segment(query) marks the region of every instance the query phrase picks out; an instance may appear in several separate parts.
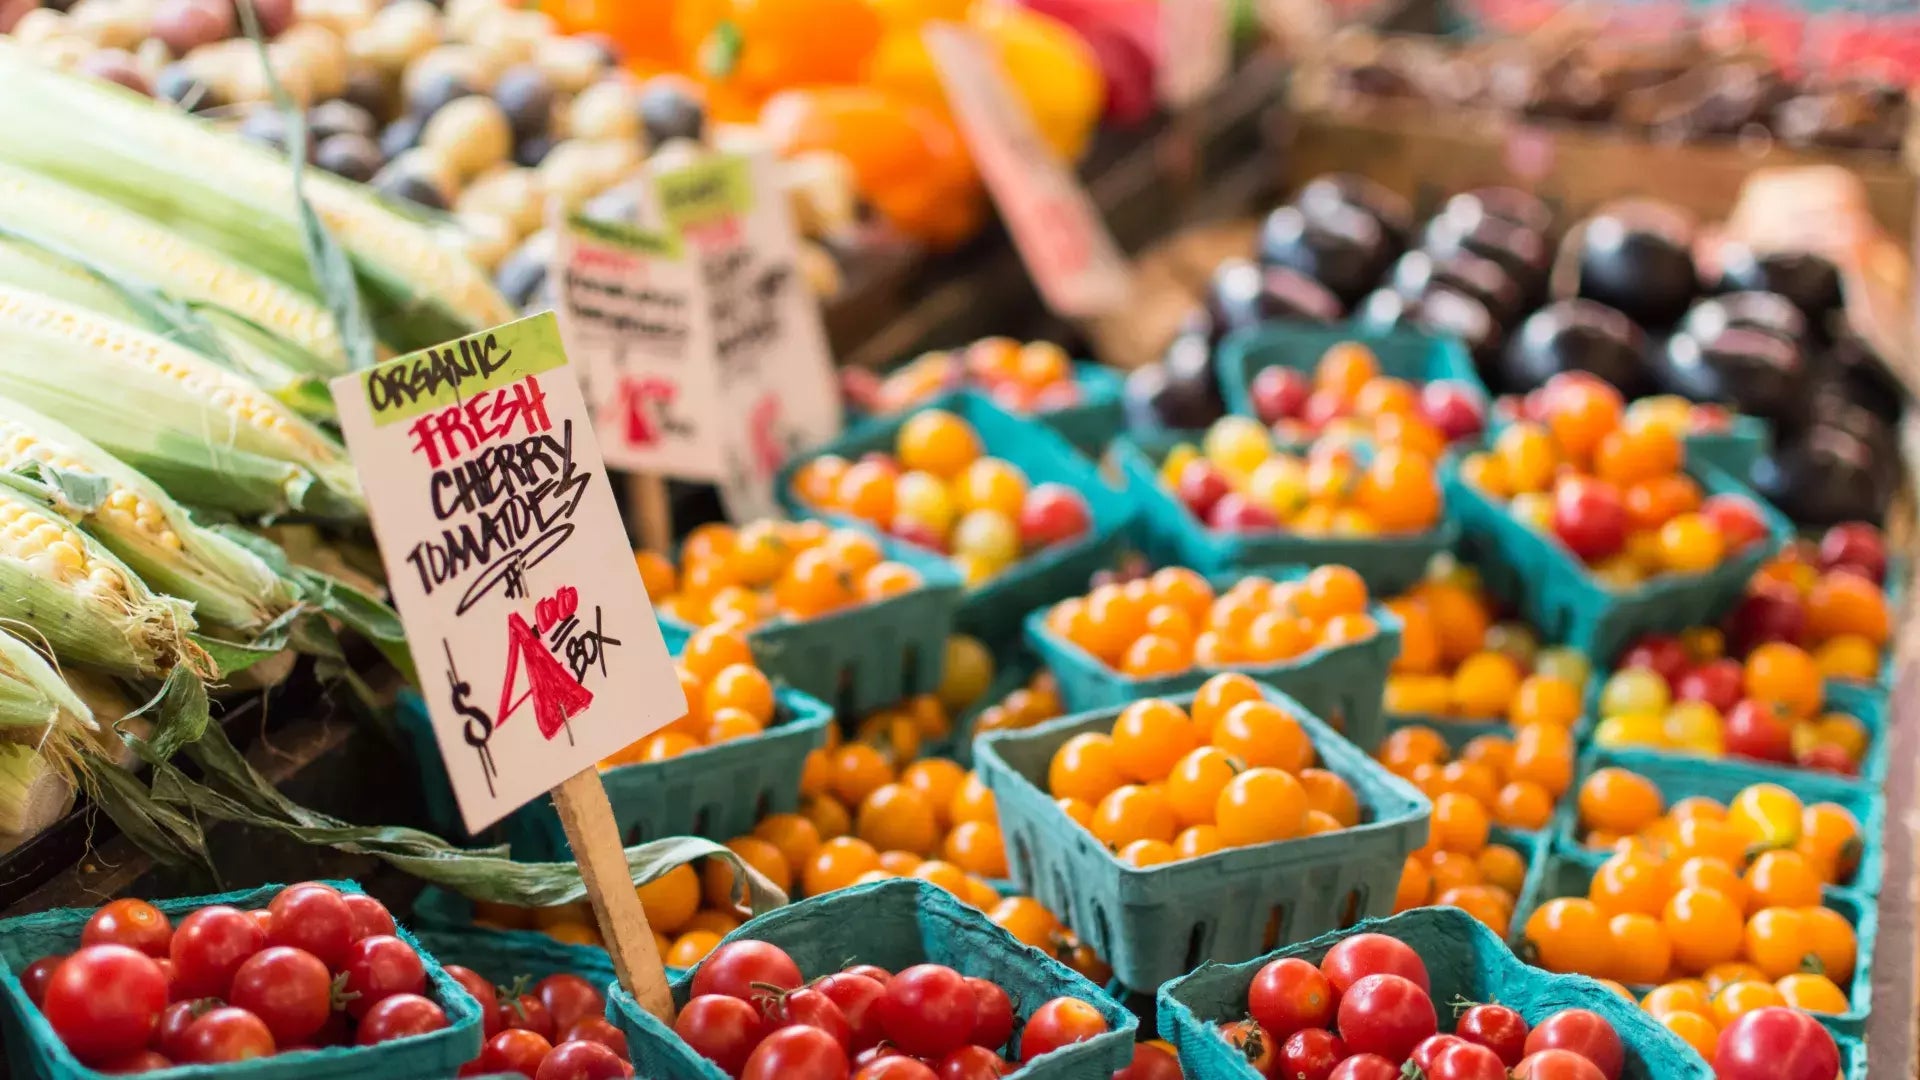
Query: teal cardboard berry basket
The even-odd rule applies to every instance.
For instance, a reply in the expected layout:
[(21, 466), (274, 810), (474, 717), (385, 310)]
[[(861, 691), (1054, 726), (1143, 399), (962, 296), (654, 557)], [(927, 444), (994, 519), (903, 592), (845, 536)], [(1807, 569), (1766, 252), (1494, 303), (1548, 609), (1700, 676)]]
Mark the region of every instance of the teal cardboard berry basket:
[(555, 974), (579, 975), (604, 993), (617, 978), (610, 956), (603, 948), (562, 943), (536, 931), (479, 928), (453, 929), (424, 927), (417, 931), (418, 937), (443, 965), (457, 965), (474, 971), (496, 987), (511, 988), (524, 982), (527, 991), (540, 980)]
[(1724, 432), (1686, 434), (1684, 441), (1688, 458), (1703, 462), (1723, 471), (1744, 483), (1754, 465), (1769, 452), (1773, 441), (1771, 424), (1760, 418), (1737, 414), (1732, 417), (1730, 429)]
[(1492, 592), (1514, 603), (1547, 640), (1570, 644), (1593, 656), (1613, 656), (1643, 633), (1713, 624), (1737, 603), (1754, 571), (1789, 538), (1791, 526), (1779, 512), (1721, 470), (1691, 460), (1685, 469), (1710, 494), (1734, 494), (1749, 498), (1768, 524), (1769, 537), (1730, 557), (1706, 574), (1664, 574), (1633, 587), (1616, 589), (1603, 585), (1564, 545), (1514, 517), (1505, 504), (1492, 500), (1462, 480), (1454, 463), (1442, 463), (1449, 514), (1459, 522), (1461, 555), (1479, 569)]
[[(1831, 891), (1823, 898), (1823, 905), (1843, 915), (1856, 931), (1857, 949), (1854, 969), (1848, 976), (1835, 978), (1836, 985), (1847, 994), (1852, 1008), (1845, 1014), (1813, 1014), (1836, 1035), (1862, 1036), (1872, 1004), (1872, 964), (1877, 933), (1877, 909), (1873, 899), (1849, 892)], [(1531, 950), (1524, 939), (1527, 919), (1543, 904), (1558, 897), (1586, 897), (1593, 876), (1608, 856), (1605, 852), (1559, 850), (1530, 868), (1526, 889), (1515, 908), (1510, 939), (1516, 954), (1524, 957)], [(1642, 998), (1650, 985), (1634, 985), (1629, 988)]]
[[(1074, 365), (1074, 381), (1079, 391), (1079, 402), (1063, 407), (1026, 413), (1054, 431), (1087, 456), (1097, 458), (1107, 444), (1125, 425), (1122, 392), (1125, 378), (1114, 369), (1093, 361), (1076, 361)], [(848, 409), (849, 423), (862, 422), (878, 414)]]
[[(432, 952), (403, 927), (397, 934), (418, 952), (427, 974), (427, 996), (441, 1006), (450, 1024), (445, 1030), (365, 1047), (334, 1047), (287, 1053), (240, 1063), (180, 1066), (144, 1074), (166, 1080), (415, 1080), (420, 1077), (449, 1076), (480, 1052), (482, 1024), (479, 1006), (443, 969)], [(106, 1080), (107, 1074), (83, 1066), (64, 1045), (21, 985), (18, 974), (40, 957), (74, 952), (93, 909), (58, 909), (0, 921), (0, 1022), (10, 1074), (18, 1080)], [(263, 909), (284, 886), (274, 885), (213, 895), (153, 901), (173, 922), (206, 906), (225, 905), (244, 910)], [(328, 881), (342, 892), (359, 893), (364, 890), (351, 881)]]
[(1223, 341), (1216, 356), (1216, 372), (1223, 397), (1231, 413), (1259, 418), (1250, 396), (1251, 383), (1262, 369), (1279, 366), (1312, 375), (1325, 352), (1338, 345), (1354, 342), (1367, 347), (1377, 359), (1381, 375), (1417, 384), (1443, 380), (1460, 383), (1477, 394), (1483, 409), (1491, 410), (1491, 396), (1476, 370), (1466, 347), (1457, 340), (1403, 328), (1380, 331), (1351, 327), (1327, 327), (1302, 324), (1272, 323), (1232, 333)]
[(776, 481), (780, 500), (790, 513), (878, 532), (870, 523), (803, 504), (793, 489), (793, 476), (812, 458), (832, 454), (852, 460), (870, 452), (892, 452), (897, 434), (909, 416), (928, 409), (946, 409), (968, 422), (978, 433), (988, 455), (1006, 460), (1021, 470), (1032, 484), (1057, 482), (1077, 490), (1086, 499), (1093, 523), (1087, 535), (1026, 556), (1003, 573), (964, 592), (954, 627), (990, 643), (1017, 638), (1021, 618), (1036, 605), (1084, 591), (1093, 573), (1110, 565), (1121, 551), (1134, 510), (1131, 500), (1102, 479), (1098, 466), (1042, 422), (1008, 413), (975, 391), (960, 391), (907, 411), (863, 423), (830, 444), (786, 463)]
[[(1075, 712), (1118, 707), (1146, 697), (1170, 697), (1193, 692), (1214, 675), (1226, 670), (1245, 673), (1293, 696), (1361, 748), (1371, 750), (1385, 734), (1380, 688), (1400, 647), (1399, 619), (1377, 603), (1368, 609), (1378, 631), (1368, 639), (1313, 650), (1282, 663), (1192, 669), (1178, 674), (1143, 678), (1123, 674), (1046, 627), (1047, 608), (1029, 613), (1025, 627), (1026, 640), (1056, 675), (1066, 709)], [(1223, 588), (1255, 571), (1220, 575), (1214, 584)], [(1270, 574), (1277, 580), (1294, 580), (1308, 571), (1296, 568)]]
[(1208, 964), (1161, 987), (1158, 996), (1159, 1032), (1175, 1045), (1187, 1080), (1259, 1080), (1260, 1074), (1218, 1034), (1218, 1024), (1246, 1017), (1247, 990), (1260, 969), (1275, 959), (1294, 957), (1318, 964), (1337, 943), (1358, 933), (1383, 933), (1409, 944), (1425, 963), (1442, 1032), (1453, 1028), (1455, 1001), (1498, 1002), (1518, 1011), (1530, 1027), (1567, 1008), (1594, 1011), (1612, 1026), (1627, 1053), (1622, 1080), (1713, 1080), (1713, 1071), (1694, 1051), (1644, 1011), (1590, 978), (1550, 974), (1519, 962), (1494, 932), (1458, 908), (1429, 906), (1384, 919), (1373, 919), (1233, 965)]
[[(879, 538), (885, 558), (905, 564), (920, 575), (923, 585), (908, 592), (801, 621), (778, 616), (753, 628), (746, 635), (756, 663), (769, 678), (832, 706), (840, 716), (857, 716), (936, 689), (942, 676), (945, 645), (960, 605), (963, 588), (960, 575), (948, 560), (888, 537)], [(695, 629), (663, 612), (660, 624), (689, 634)]]
[[(874, 964), (894, 973), (920, 963), (944, 964), (966, 976), (983, 978), (1003, 988), (1014, 1003), (1016, 1033), (1035, 1009), (1054, 998), (1070, 995), (1096, 1007), (1109, 1023), (1108, 1033), (1040, 1056), (1008, 1075), (1019, 1080), (1107, 1080), (1130, 1060), (1137, 1020), (1096, 985), (1047, 954), (1024, 945), (942, 889), (921, 881), (891, 880), (835, 891), (755, 918), (726, 936), (722, 944), (739, 940), (767, 941), (785, 950), (809, 980), (861, 963)], [(696, 1055), (669, 1027), (641, 1009), (632, 997), (616, 987), (609, 997), (609, 1017), (625, 1031), (638, 1074), (651, 1080), (727, 1080), (714, 1064)], [(676, 1006), (685, 1006), (697, 967), (670, 980)], [(1001, 1050), (1017, 1061), (1016, 1045)]]
[(1110, 452), (1139, 508), (1137, 527), (1147, 553), (1156, 563), (1186, 565), (1207, 574), (1261, 566), (1342, 564), (1357, 571), (1376, 595), (1395, 595), (1421, 580), (1433, 555), (1453, 549), (1460, 533), (1450, 502), (1441, 521), (1433, 528), (1419, 534), (1363, 537), (1305, 536), (1281, 530), (1232, 532), (1209, 529), (1159, 481), (1159, 465), (1165, 456), (1123, 437), (1115, 439)]
[[(1305, 728), (1321, 766), (1346, 780), (1363, 808), (1360, 825), (1332, 833), (1231, 849), (1142, 870), (1129, 866), (1062, 810), (1047, 789), (1047, 775), (1054, 752), (1076, 734), (1110, 731), (1119, 709), (1077, 714), (1022, 731), (994, 733), (976, 739), (975, 767), (996, 797), (1013, 880), (1063, 919), (1112, 966), (1117, 980), (1131, 988), (1150, 989), (1209, 960), (1242, 960), (1282, 942), (1301, 939), (1391, 911), (1405, 857), (1426, 842), (1432, 806), (1424, 796), (1333, 731), (1293, 698), (1268, 686), (1266, 697), (1290, 711)], [(1190, 707), (1192, 694), (1173, 700)]]
[[(1843, 890), (1871, 897), (1879, 893), (1884, 858), (1881, 841), (1886, 803), (1877, 789), (1822, 773), (1799, 770), (1762, 769), (1744, 761), (1725, 759), (1709, 761), (1635, 750), (1590, 748), (1581, 756), (1571, 790), (1576, 793), (1589, 775), (1601, 768), (1620, 767), (1648, 778), (1658, 789), (1666, 806), (1688, 796), (1704, 796), (1726, 804), (1753, 783), (1772, 783), (1789, 790), (1806, 805), (1824, 802), (1836, 804), (1849, 812), (1860, 825), (1861, 848), (1855, 873), (1836, 887), (1828, 887), (1828, 896)], [(1555, 851), (1576, 852), (1587, 850), (1578, 819), (1577, 800), (1570, 795), (1558, 807), (1553, 828)]]

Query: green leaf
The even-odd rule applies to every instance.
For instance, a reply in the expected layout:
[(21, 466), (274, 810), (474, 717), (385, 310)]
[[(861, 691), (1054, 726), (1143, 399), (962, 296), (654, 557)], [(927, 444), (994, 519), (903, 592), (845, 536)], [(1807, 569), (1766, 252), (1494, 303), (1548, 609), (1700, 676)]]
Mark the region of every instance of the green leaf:
[(183, 666), (176, 666), (158, 693), (129, 716), (153, 715), (153, 728), (145, 740), (123, 733), (123, 738), (149, 764), (158, 768), (182, 748), (197, 742), (210, 730), (218, 732), (219, 728), (210, 723), (209, 702), (204, 684)]
[(97, 474), (77, 472), (41, 462), (38, 471), (45, 483), (57, 493), (60, 499), (82, 513), (89, 514), (99, 509), (112, 491), (113, 483), (109, 478)]
[(731, 76), (738, 66), (745, 47), (745, 36), (737, 25), (728, 19), (717, 24), (710, 35), (699, 47), (698, 58), (703, 73), (717, 81)]
[(164, 866), (198, 869), (217, 881), (217, 875), (205, 846), (204, 837), (196, 823), (171, 806), (162, 804), (137, 778), (118, 766), (86, 751), (79, 766), (90, 802), (104, 810), (131, 842)]
[(304, 600), (365, 638), (376, 647), (409, 683), (417, 687), (419, 682), (401, 619), (391, 607), (335, 578), (309, 568), (295, 567), (291, 576)]

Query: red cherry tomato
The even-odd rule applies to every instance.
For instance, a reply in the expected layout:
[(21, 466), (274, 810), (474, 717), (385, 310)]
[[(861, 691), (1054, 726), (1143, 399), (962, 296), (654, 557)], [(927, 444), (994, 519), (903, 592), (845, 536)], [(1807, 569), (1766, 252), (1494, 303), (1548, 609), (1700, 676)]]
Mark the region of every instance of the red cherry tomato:
[(540, 1065), (534, 1076), (534, 1080), (621, 1080), (635, 1076), (633, 1067), (610, 1049), (596, 1042), (572, 1042), (555, 1046)]
[(241, 1008), (223, 1006), (212, 1009), (194, 1021), (182, 1037), (184, 1052), (180, 1059), (183, 1063), (204, 1064), (230, 1063), (271, 1056), (277, 1051), (276, 1043), (266, 1025), (256, 1016)]
[(969, 977), (965, 980), (974, 993), (976, 1001), (976, 1015), (973, 1029), (968, 1042), (995, 1051), (1005, 1046), (1011, 1037), (1015, 1021), (1011, 999), (1002, 988), (984, 979)]
[(1065, 1046), (1089, 1040), (1108, 1031), (1110, 1025), (1093, 1005), (1071, 997), (1060, 997), (1043, 1004), (1026, 1022), (1019, 1039), (1020, 1059), (1023, 1065), (1043, 1054)]
[(556, 973), (543, 979), (534, 986), (534, 994), (546, 1008), (556, 1032), (563, 1032), (585, 1018), (603, 1016), (606, 1008), (604, 996), (586, 979), (568, 973)]
[(354, 942), (372, 936), (392, 936), (397, 934), (396, 924), (391, 914), (381, 902), (370, 896), (362, 894), (343, 894), (342, 899), (352, 915), (351, 937)]
[(471, 969), (457, 965), (445, 965), (444, 970), (479, 1004), (483, 1028), (483, 1039), (488, 1038), (504, 1028), (504, 1021), (498, 1014), (498, 993), (493, 984)]
[(1569, 1051), (1555, 1049), (1527, 1055), (1513, 1071), (1513, 1080), (1605, 1080), (1604, 1074), (1590, 1060)]
[(1497, 1054), (1485, 1047), (1462, 1041), (1457, 1041), (1438, 1053), (1431, 1068), (1427, 1072), (1428, 1080), (1507, 1080), (1507, 1070)]
[(134, 1075), (171, 1067), (173, 1063), (167, 1057), (151, 1049), (145, 1049), (128, 1056), (99, 1067), (97, 1071), (107, 1075)]
[(1269, 1075), (1277, 1056), (1278, 1047), (1268, 1033), (1252, 1020), (1223, 1023), (1218, 1030), (1228, 1044), (1241, 1052), (1248, 1066), (1261, 1075)]
[(925, 1064), (915, 1059), (895, 1054), (890, 1056), (879, 1058), (861, 1066), (854, 1072), (852, 1080), (942, 1080), (939, 1074)]
[(741, 1075), (741, 1080), (845, 1080), (850, 1071), (850, 1064), (841, 1043), (824, 1031), (808, 1027), (790, 1027), (769, 1034), (751, 1054)]
[(857, 1052), (877, 1044), (885, 1037), (874, 1005), (885, 995), (885, 985), (866, 975), (843, 972), (825, 977), (814, 984), (814, 989), (824, 995), (838, 1007), (851, 1032), (851, 1049)]
[(935, 1070), (938, 1080), (996, 1080), (1013, 1072), (1014, 1067), (991, 1049), (977, 1045), (968, 1045), (954, 1051), (941, 1060)]
[(273, 945), (249, 957), (234, 975), (228, 1002), (256, 1014), (271, 1032), (277, 1045), (302, 1043), (323, 1028), (331, 1011), (331, 976), (325, 964), (311, 954), (297, 948)]
[(1793, 762), (1793, 726), (1780, 707), (1769, 702), (1748, 699), (1740, 701), (1726, 714), (1723, 729), (1726, 750), (1735, 756), (1783, 764)]
[(1516, 1010), (1497, 1004), (1474, 1005), (1460, 1016), (1455, 1031), (1463, 1040), (1492, 1049), (1508, 1067), (1516, 1066), (1526, 1055), (1527, 1024)]
[(1091, 512), (1085, 499), (1077, 490), (1062, 484), (1049, 482), (1035, 485), (1027, 494), (1018, 516), (1018, 526), (1023, 548), (1030, 552), (1065, 542), (1083, 534), (1091, 528)]
[(219, 1006), (220, 1002), (214, 999), (198, 999), (172, 1003), (163, 1010), (149, 1044), (169, 1058), (184, 1059), (185, 1051), (184, 1035), (193, 1022), (210, 1010)]
[(1721, 1032), (1713, 1061), (1716, 1077), (1722, 1080), (1831, 1080), (1839, 1072), (1840, 1060), (1835, 1040), (1814, 1018), (1798, 1010), (1782, 1007), (1767, 1007), (1743, 1014)]
[(376, 935), (351, 942), (343, 968), (346, 991), (359, 995), (347, 1002), (346, 1011), (356, 1019), (361, 1018), (384, 997), (399, 993), (423, 994), (427, 983), (423, 962), (412, 947), (397, 937), (386, 935)]
[(1585, 1009), (1567, 1009), (1553, 1015), (1536, 1026), (1527, 1037), (1525, 1048), (1528, 1055), (1549, 1049), (1569, 1050), (1592, 1061), (1609, 1080), (1617, 1080), (1624, 1065), (1625, 1055), (1620, 1038), (1608, 1022), (1597, 1014)]
[(112, 901), (100, 908), (89, 918), (82, 931), (81, 945), (116, 944), (132, 948), (156, 959), (168, 956), (173, 927), (166, 916), (150, 903), (140, 899), (125, 898)]
[(1739, 661), (1729, 658), (1723, 658), (1698, 665), (1682, 675), (1674, 686), (1674, 698), (1683, 701), (1701, 701), (1712, 705), (1723, 714), (1734, 708), (1740, 701), (1743, 691), (1743, 667)]
[(1423, 1071), (1431, 1069), (1440, 1052), (1462, 1040), (1454, 1034), (1436, 1034), (1423, 1040), (1413, 1050), (1410, 1060)]
[(764, 991), (756, 990), (755, 983), (786, 990), (799, 988), (804, 981), (797, 966), (788, 954), (773, 944), (751, 940), (741, 940), (720, 945), (696, 969), (691, 988), (692, 996), (719, 994), (749, 1001)]
[(1280, 1051), (1278, 1075), (1291, 1080), (1328, 1080), (1334, 1068), (1347, 1055), (1341, 1039), (1325, 1029), (1311, 1028), (1297, 1031), (1287, 1037)]
[(1365, 976), (1376, 974), (1395, 974), (1412, 981), (1423, 991), (1429, 990), (1430, 984), (1424, 963), (1413, 949), (1397, 939), (1383, 934), (1363, 933), (1343, 940), (1328, 951), (1320, 966), (1336, 994), (1345, 994), (1351, 986)]
[(852, 1052), (852, 1032), (849, 1023), (832, 1000), (816, 989), (804, 987), (762, 997), (760, 1003), (769, 1031), (795, 1026), (808, 1026), (824, 1031), (835, 1038), (846, 1051)]
[(263, 936), (270, 942), (271, 938), (273, 921), (271, 912), (266, 909), (252, 909), (244, 913), (255, 922)]
[(1248, 1006), (1251, 1017), (1270, 1033), (1283, 1039), (1298, 1031), (1310, 1028), (1325, 1028), (1331, 1025), (1336, 1005), (1332, 984), (1320, 970), (1307, 961), (1297, 958), (1283, 958), (1267, 964), (1257, 973), (1248, 991)]
[(588, 1017), (577, 1022), (563, 1033), (561, 1042), (591, 1041), (602, 1044), (613, 1050), (624, 1060), (630, 1056), (628, 1042), (623, 1031), (602, 1017)]
[(1401, 1068), (1386, 1059), (1373, 1054), (1360, 1054), (1346, 1059), (1335, 1068), (1328, 1080), (1400, 1080)]
[(1357, 1053), (1376, 1053), (1391, 1060), (1404, 1060), (1422, 1040), (1437, 1032), (1437, 1015), (1425, 989), (1402, 976), (1390, 974), (1374, 974), (1360, 979), (1343, 994), (1338, 1010), (1338, 1028), (1348, 1048)]
[(1699, 511), (1721, 532), (1727, 552), (1737, 552), (1749, 544), (1765, 537), (1767, 528), (1763, 518), (1750, 500), (1735, 495), (1713, 495), (1703, 500)]
[(385, 997), (369, 1011), (357, 1028), (356, 1043), (365, 1046), (444, 1030), (450, 1025), (447, 1016), (438, 1004), (420, 995), (403, 993)]
[(844, 974), (865, 976), (884, 986), (892, 979), (892, 973), (883, 968), (869, 964), (861, 964), (845, 968)]
[(1589, 563), (1601, 560), (1624, 548), (1629, 522), (1628, 515), (1618, 490), (1614, 485), (1593, 478), (1575, 475), (1563, 478), (1554, 488), (1552, 526), (1556, 535), (1576, 556)]
[(766, 1035), (766, 1026), (760, 1011), (746, 1001), (726, 995), (709, 994), (692, 998), (676, 1017), (674, 1031), (697, 1053), (711, 1061), (730, 1076), (738, 1076), (752, 1053)]
[(885, 1037), (908, 1055), (938, 1060), (966, 1043), (974, 1028), (977, 1006), (975, 993), (955, 970), (941, 965), (923, 964), (907, 968), (894, 976), (886, 986), (886, 994), (875, 1006)]
[(552, 1043), (556, 1035), (552, 1017), (539, 999), (531, 994), (524, 994), (500, 1003), (500, 1015), (503, 1027), (533, 1031)]
[(500, 1032), (487, 1042), (476, 1062), (478, 1074), (517, 1073), (529, 1077), (535, 1076), (540, 1065), (553, 1049), (549, 1041), (534, 1032), (521, 1029), (509, 1029)]
[(1176, 1057), (1160, 1047), (1145, 1043), (1137, 1043), (1129, 1065), (1115, 1073), (1110, 1080), (1181, 1080), (1183, 1074)]
[(42, 1005), (46, 985), (61, 962), (66, 959), (65, 954), (54, 954), (37, 959), (25, 969), (20, 976), (22, 987), (28, 998), (37, 1008)]
[(176, 929), (170, 943), (170, 958), (174, 966), (172, 993), (177, 998), (210, 997), (226, 998), (234, 974), (245, 960), (265, 946), (265, 936), (256, 922), (246, 914), (230, 906), (216, 905), (195, 911), (184, 918)]
[(1646, 634), (1635, 640), (1616, 664), (1617, 668), (1647, 668), (1656, 672), (1671, 685), (1676, 684), (1689, 669), (1691, 661), (1685, 646), (1677, 636), (1669, 634)]
[(57, 967), (46, 985), (41, 1010), (58, 1036), (82, 1063), (97, 1064), (127, 1056), (146, 1046), (167, 1003), (167, 984), (155, 960), (138, 951), (121, 945), (102, 945), (80, 948)]
[[(321, 883), (303, 883), (287, 887), (275, 896), (268, 908), (271, 917), (267, 943), (302, 949), (316, 957), (332, 971), (345, 964), (349, 946), (356, 940), (354, 912), (338, 890)], [(389, 929), (383, 932), (390, 935), (394, 932)]]

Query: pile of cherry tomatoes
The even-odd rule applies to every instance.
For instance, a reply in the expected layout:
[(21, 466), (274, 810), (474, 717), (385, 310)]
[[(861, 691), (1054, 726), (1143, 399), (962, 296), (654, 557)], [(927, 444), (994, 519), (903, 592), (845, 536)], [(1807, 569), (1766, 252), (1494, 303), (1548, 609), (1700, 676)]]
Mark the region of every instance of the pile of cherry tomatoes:
[(375, 899), (312, 882), (287, 886), (262, 909), (244, 911), (225, 905), (204, 906), (174, 923), (151, 903), (131, 898), (112, 901), (90, 915), (74, 953), (40, 958), (21, 972), (21, 985), (66, 1047), (85, 1065), (107, 1073), (134, 1074), (189, 1064), (230, 1063), (329, 1046), (367, 1046), (444, 1030), (450, 1023), (442, 1006), (431, 999), (424, 961), (397, 933), (391, 914)]
[(1218, 1034), (1241, 1051), (1254, 1071), (1273, 1080), (1399, 1080), (1403, 1075), (1441, 1080), (1619, 1080), (1626, 1056), (1620, 1037), (1603, 1017), (1583, 1008), (1562, 1009), (1531, 1027), (1517, 1011), (1501, 1004), (1449, 1004), (1457, 1017), (1454, 1034), (1441, 1034), (1427, 967), (1408, 944), (1385, 934), (1363, 932), (1337, 943), (1317, 966), (1301, 958), (1281, 958), (1262, 966), (1247, 993), (1247, 1018), (1219, 1024)]
[(1877, 681), (1893, 631), (1893, 611), (1884, 590), (1888, 571), (1887, 544), (1879, 529), (1868, 523), (1854, 522), (1833, 526), (1817, 543), (1791, 544), (1754, 575), (1745, 598), (1721, 623), (1730, 652), (1743, 656), (1766, 642), (1783, 642), (1808, 648), (1823, 676), (1861, 682)]
[(830, 528), (820, 522), (759, 520), (737, 528), (713, 522), (696, 527), (682, 546), (679, 568), (655, 552), (639, 551), (635, 556), (650, 598), (665, 613), (693, 626), (727, 621), (748, 629), (775, 618), (809, 619), (910, 592), (924, 585), (920, 573), (903, 563), (886, 559), (880, 542), (858, 529)]
[(1444, 575), (1431, 577), (1383, 605), (1401, 621), (1401, 646), (1386, 682), (1384, 706), (1388, 713), (1437, 719), (1504, 720), (1516, 726), (1543, 720), (1570, 727), (1580, 714), (1591, 664), (1577, 648), (1541, 646), (1532, 627), (1518, 621), (1496, 621), (1496, 606), (1474, 574), (1460, 567)]
[(987, 455), (981, 436), (965, 419), (941, 409), (926, 409), (907, 418), (898, 431), (893, 454), (870, 453), (853, 462), (829, 453), (809, 460), (796, 472), (793, 483), (800, 500), (813, 510), (849, 515), (918, 546), (949, 555), (968, 585), (978, 585), (1006, 571), (1026, 556), (1079, 539), (1092, 530), (1092, 511), (1084, 496), (1068, 485), (1051, 482), (1032, 484), (1020, 468), (1005, 460)]
[(1247, 391), (1255, 414), (1281, 442), (1303, 444), (1323, 435), (1369, 439), (1388, 445), (1410, 445), (1436, 459), (1448, 444), (1480, 435), (1486, 424), (1486, 405), (1477, 389), (1460, 381), (1440, 379), (1420, 385), (1380, 374), (1377, 358), (1362, 344), (1350, 342), (1334, 346), (1322, 356), (1313, 375), (1285, 366), (1266, 367), (1254, 374)]
[(744, 630), (732, 620), (705, 626), (691, 634), (675, 666), (689, 711), (669, 725), (638, 740), (600, 762), (602, 768), (664, 761), (698, 749), (760, 734), (776, 720), (776, 701), (773, 682), (756, 666)]
[(481, 1053), (458, 1072), (459, 1077), (516, 1074), (536, 1080), (620, 1080), (634, 1076), (625, 1035), (604, 1017), (606, 1002), (599, 989), (582, 977), (564, 972), (545, 977), (523, 993), (520, 986), (498, 988), (472, 969), (448, 965), (445, 969), (481, 1006), (484, 1044)]
[(1020, 342), (1004, 337), (988, 337), (959, 350), (927, 352), (881, 378), (859, 367), (842, 371), (843, 388), (854, 403), (870, 413), (893, 413), (931, 400), (941, 394), (971, 386), (984, 392), (1000, 407), (1019, 414), (1054, 412), (1081, 404), (1083, 397), (1070, 357), (1059, 345), (1046, 341)]
[(856, 964), (808, 981), (787, 952), (765, 941), (739, 940), (716, 949), (695, 971), (688, 1002), (679, 1012), (674, 1031), (695, 1051), (737, 1080), (930, 1080), (1002, 1076), (1044, 1054), (1108, 1032), (1107, 1019), (1094, 1006), (1069, 996), (1036, 1004), (1021, 1023), (1017, 1013), (1033, 1003), (1015, 1002), (1001, 986), (939, 964), (923, 963), (893, 973), (871, 964)]

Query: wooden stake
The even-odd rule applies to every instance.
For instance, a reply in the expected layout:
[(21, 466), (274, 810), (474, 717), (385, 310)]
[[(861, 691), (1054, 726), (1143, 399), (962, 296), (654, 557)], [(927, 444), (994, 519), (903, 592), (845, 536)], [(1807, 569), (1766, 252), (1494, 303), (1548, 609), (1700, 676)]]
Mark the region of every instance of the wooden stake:
[(654, 474), (632, 473), (627, 478), (628, 494), (636, 532), (643, 547), (664, 555), (671, 551), (673, 535), (671, 507), (664, 478)]
[(623, 845), (607, 795), (596, 768), (589, 768), (569, 778), (550, 792), (557, 812), (576, 859), (604, 941), (620, 983), (644, 1009), (668, 1025), (673, 1024), (675, 1009), (661, 956), (643, 908), (632, 885)]

